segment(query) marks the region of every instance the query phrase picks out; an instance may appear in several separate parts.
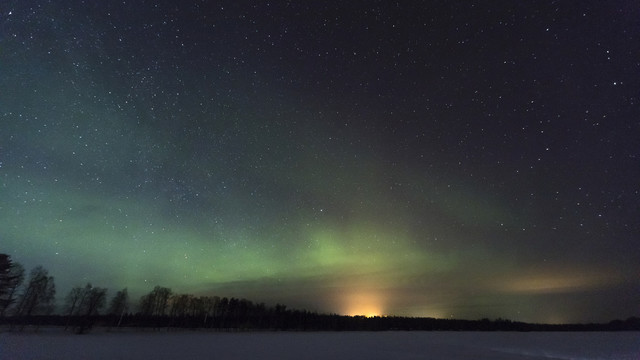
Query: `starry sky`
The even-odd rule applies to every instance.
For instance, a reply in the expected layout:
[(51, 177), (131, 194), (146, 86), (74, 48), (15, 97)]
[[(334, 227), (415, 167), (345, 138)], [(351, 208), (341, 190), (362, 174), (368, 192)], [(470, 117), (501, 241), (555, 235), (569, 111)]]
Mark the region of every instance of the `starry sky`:
[(640, 22), (640, 8), (635, 1), (162, 1), (73, 1), (3, 1), (0, 5), (0, 251), (29, 268), (41, 264), (56, 278), (59, 304), (71, 287), (90, 282), (114, 292), (127, 286), (135, 300), (158, 284), (183, 293), (240, 297), (323, 312), (465, 318), (499, 317), (534, 322), (603, 321), (640, 315)]

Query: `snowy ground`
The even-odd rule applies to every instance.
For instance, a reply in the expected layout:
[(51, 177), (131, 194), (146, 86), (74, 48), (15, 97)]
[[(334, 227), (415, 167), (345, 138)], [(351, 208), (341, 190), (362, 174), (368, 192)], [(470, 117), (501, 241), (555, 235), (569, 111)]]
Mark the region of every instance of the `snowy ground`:
[(16, 333), (0, 332), (0, 359), (235, 359), (452, 359), (529, 359), (640, 359), (640, 332), (605, 333), (601, 332), (587, 333), (437, 332), (256, 332), (245, 333), (175, 332), (108, 332), (98, 330), (86, 335), (75, 335), (52, 329), (45, 329), (37, 333), (30, 332)]

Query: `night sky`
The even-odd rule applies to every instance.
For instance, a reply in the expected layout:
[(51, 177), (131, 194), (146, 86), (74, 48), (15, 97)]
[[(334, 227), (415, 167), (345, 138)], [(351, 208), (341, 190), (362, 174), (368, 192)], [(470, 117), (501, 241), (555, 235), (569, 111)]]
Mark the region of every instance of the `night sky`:
[(0, 3), (0, 250), (28, 268), (42, 264), (56, 279), (59, 305), (71, 287), (90, 283), (109, 288), (109, 296), (127, 286), (134, 300), (157, 285), (173, 288), (173, 292), (238, 297), (324, 312), (466, 318), (500, 317), (534, 322), (603, 321), (640, 315), (640, 8), (636, 1), (228, 1), (19, 1)]

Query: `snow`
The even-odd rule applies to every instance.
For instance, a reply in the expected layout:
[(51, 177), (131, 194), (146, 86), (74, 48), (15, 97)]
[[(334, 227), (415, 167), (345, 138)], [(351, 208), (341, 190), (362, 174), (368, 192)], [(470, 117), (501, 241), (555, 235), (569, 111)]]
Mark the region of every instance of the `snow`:
[(582, 360), (609, 359), (638, 359), (640, 352), (640, 332), (539, 333), (493, 332), (256, 332), (233, 333), (192, 331), (138, 331), (108, 332), (98, 329), (86, 335), (75, 335), (55, 329), (45, 329), (38, 332), (0, 332), (0, 359), (26, 360), (31, 359), (243, 359), (457, 359), (528, 359), (578, 359)]

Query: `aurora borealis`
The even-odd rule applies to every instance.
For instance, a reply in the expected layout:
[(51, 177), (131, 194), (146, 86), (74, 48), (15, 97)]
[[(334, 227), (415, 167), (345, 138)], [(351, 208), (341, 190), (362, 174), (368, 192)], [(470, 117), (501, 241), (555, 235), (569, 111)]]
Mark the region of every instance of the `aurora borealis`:
[(275, 2), (11, 1), (0, 4), (0, 251), (29, 268), (41, 264), (55, 277), (60, 300), (70, 287), (90, 282), (114, 292), (126, 286), (135, 298), (160, 284), (179, 292), (241, 297), (324, 312), (468, 318), (499, 317), (534, 322), (601, 321), (640, 315), (640, 129), (639, 94), (640, 8), (631, 2), (493, 2), (279, 1)]

